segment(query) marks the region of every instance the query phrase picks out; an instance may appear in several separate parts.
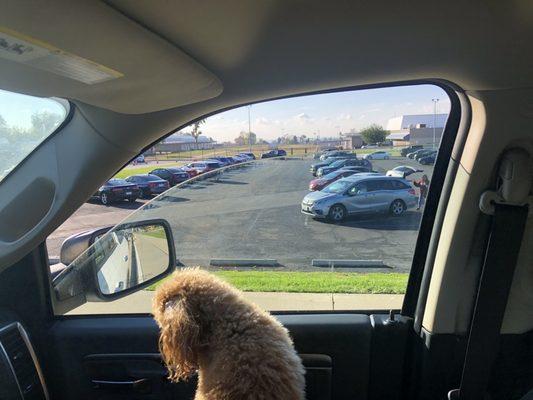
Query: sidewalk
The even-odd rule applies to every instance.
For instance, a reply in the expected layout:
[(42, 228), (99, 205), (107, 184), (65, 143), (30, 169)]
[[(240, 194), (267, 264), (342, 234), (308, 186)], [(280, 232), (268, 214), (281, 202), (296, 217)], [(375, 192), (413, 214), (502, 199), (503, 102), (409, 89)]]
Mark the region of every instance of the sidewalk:
[[(282, 311), (312, 311), (357, 310), (378, 310), (401, 309), (404, 295), (390, 294), (338, 294), (316, 293), (254, 292), (244, 292), (245, 297), (267, 310)], [(150, 313), (154, 291), (142, 290), (124, 298), (109, 303), (87, 303), (69, 313), (70, 315), (91, 314), (116, 314), (139, 313)]]

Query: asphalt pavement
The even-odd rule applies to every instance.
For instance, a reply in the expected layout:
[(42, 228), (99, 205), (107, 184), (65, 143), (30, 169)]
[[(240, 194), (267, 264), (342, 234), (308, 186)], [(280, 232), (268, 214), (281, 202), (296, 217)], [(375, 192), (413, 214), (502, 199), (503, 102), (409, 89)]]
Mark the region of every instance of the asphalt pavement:
[[(174, 188), (127, 219), (166, 218), (172, 226), (177, 258), (182, 265), (208, 267), (214, 259), (276, 260), (278, 266), (266, 269), (321, 270), (325, 268), (311, 266), (313, 259), (350, 260), (382, 260), (385, 267), (371, 270), (402, 272), (409, 271), (421, 216), (421, 211), (410, 210), (400, 217), (392, 217), (388, 215), (369, 215), (352, 217), (339, 225), (313, 219), (300, 213), (300, 202), (308, 191), (308, 185), (312, 177), (309, 171), (310, 164), (316, 161), (309, 159), (292, 159), (288, 160), (261, 160), (251, 165), (222, 173), (219, 178), (206, 180), (181, 188)], [(62, 242), (67, 236), (81, 231), (118, 223), (146, 202), (139, 201), (135, 203), (119, 203), (108, 207), (95, 203), (86, 203), (47, 240), (49, 255), (57, 256)], [(398, 165), (412, 165), (424, 170), (430, 177), (433, 167), (423, 166), (402, 156), (388, 160), (373, 161), (375, 171), (384, 172)], [(371, 271), (365, 268), (335, 268), (343, 271)], [(421, 172), (407, 179), (419, 179)]]

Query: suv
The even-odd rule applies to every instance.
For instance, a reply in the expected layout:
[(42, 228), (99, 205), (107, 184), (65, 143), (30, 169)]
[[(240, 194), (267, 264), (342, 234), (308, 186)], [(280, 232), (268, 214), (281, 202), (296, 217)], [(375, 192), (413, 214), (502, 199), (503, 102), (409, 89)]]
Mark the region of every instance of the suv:
[(326, 218), (334, 222), (342, 222), (348, 215), (364, 213), (390, 212), (394, 216), (400, 216), (408, 209), (416, 206), (417, 202), (415, 191), (409, 182), (401, 178), (388, 177), (371, 174), (358, 174), (336, 181), (320, 191), (311, 192), (304, 197), (301, 203), (301, 212), (316, 218)]
[(282, 149), (279, 149), (275, 150), (271, 150), (261, 155), (261, 159), (271, 158), (278, 157), (283, 157), (287, 155), (286, 151)]
[(366, 159), (342, 159), (333, 162), (329, 165), (318, 168), (316, 172), (317, 177), (323, 176), (338, 169), (345, 167), (362, 167), (370, 171), (372, 170), (372, 166), (371, 162)]
[(406, 147), (402, 149), (401, 150), (400, 152), (401, 156), (405, 157), (410, 153), (414, 152), (414, 151), (422, 149), (424, 147), (421, 145), (411, 145), (413, 146)]

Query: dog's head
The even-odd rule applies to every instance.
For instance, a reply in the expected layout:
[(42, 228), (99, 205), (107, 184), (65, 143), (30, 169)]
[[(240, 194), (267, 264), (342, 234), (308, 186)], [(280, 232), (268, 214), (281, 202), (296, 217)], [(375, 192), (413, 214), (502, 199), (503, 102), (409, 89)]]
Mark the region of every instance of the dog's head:
[(198, 362), (199, 352), (208, 345), (213, 316), (217, 311), (216, 303), (223, 296), (227, 286), (208, 273), (197, 269), (186, 269), (176, 273), (159, 287), (154, 295), (153, 310), (154, 317), (160, 328), (159, 346), (162, 357), (169, 371), (171, 381), (187, 380), (198, 368)]

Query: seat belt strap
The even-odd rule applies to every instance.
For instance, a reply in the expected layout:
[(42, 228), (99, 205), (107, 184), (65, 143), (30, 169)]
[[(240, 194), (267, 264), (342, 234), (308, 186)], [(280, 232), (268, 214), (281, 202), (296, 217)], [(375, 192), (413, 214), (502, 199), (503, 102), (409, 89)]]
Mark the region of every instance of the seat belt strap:
[(448, 396), (450, 400), (480, 400), (484, 398), (492, 367), (499, 350), (500, 331), (519, 253), (528, 213), (528, 205), (523, 206), (500, 204), (494, 204), (495, 208), (481, 276), (478, 288), (478, 292), (471, 324), (461, 382), (460, 389), (452, 390)]

